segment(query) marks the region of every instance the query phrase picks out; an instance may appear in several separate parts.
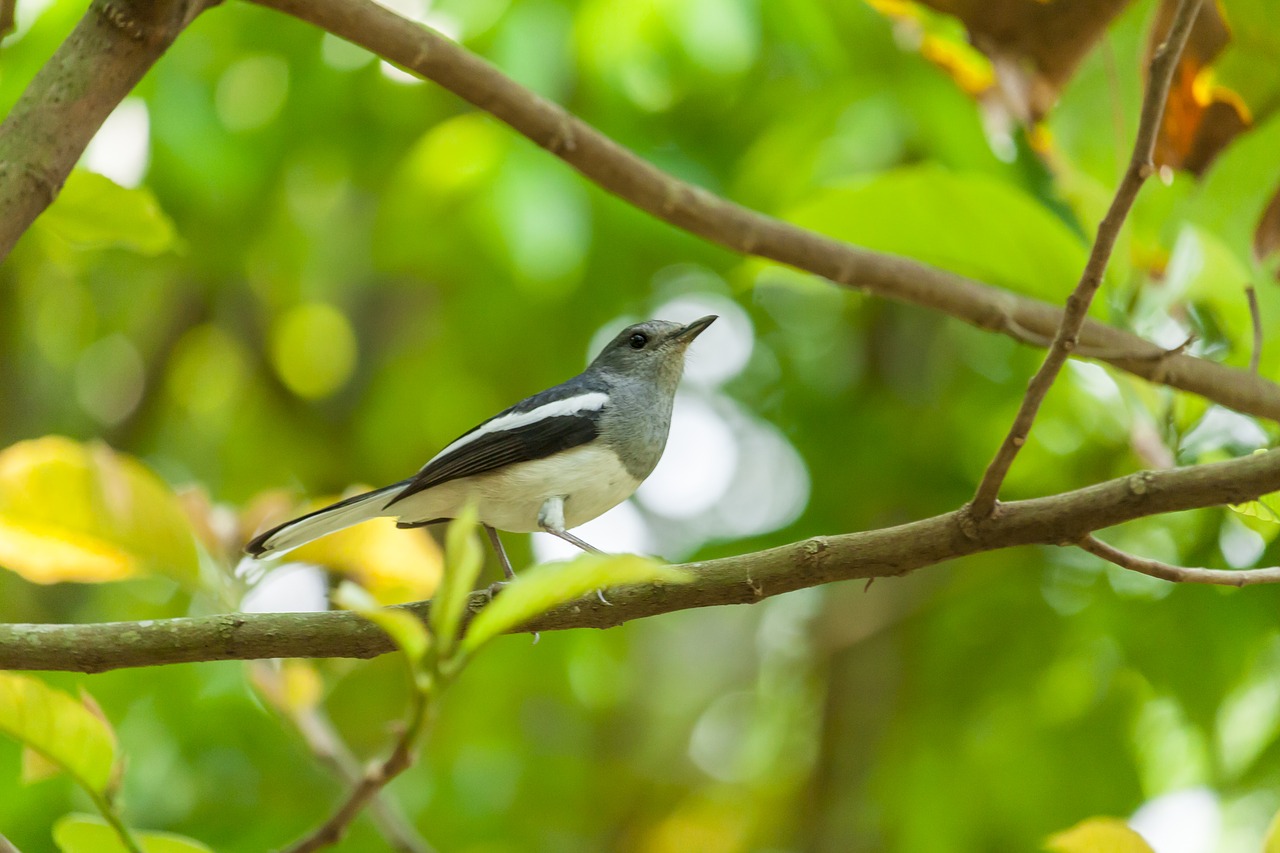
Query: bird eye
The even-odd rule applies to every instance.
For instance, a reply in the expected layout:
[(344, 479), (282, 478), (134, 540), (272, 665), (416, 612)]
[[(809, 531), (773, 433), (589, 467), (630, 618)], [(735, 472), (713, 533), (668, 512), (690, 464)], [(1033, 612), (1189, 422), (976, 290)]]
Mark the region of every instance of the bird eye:
[(649, 339), (644, 333), (634, 333), (629, 340), (630, 345), (633, 349), (640, 350), (646, 345)]

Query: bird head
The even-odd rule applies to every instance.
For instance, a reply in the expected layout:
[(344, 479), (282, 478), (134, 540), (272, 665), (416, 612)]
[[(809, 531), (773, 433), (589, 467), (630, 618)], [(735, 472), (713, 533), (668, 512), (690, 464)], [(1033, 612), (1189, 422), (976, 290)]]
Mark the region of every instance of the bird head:
[(708, 315), (687, 324), (658, 320), (651, 320), (629, 326), (624, 329), (607, 344), (593, 362), (592, 367), (620, 374), (636, 376), (656, 376), (673, 384), (678, 381), (683, 369), (685, 351), (695, 338), (717, 319), (717, 315)]

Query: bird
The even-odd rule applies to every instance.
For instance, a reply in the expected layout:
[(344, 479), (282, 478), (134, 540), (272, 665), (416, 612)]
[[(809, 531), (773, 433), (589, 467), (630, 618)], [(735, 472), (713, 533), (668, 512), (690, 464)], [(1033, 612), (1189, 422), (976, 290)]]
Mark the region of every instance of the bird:
[(497, 531), (520, 533), (545, 531), (591, 553), (599, 550), (570, 532), (629, 498), (655, 468), (666, 446), (676, 392), (690, 343), (718, 318), (709, 314), (686, 324), (656, 319), (630, 325), (615, 335), (583, 372), (566, 381), (516, 403), (456, 438), (426, 463), (413, 477), (352, 497), (294, 519), (259, 534), (244, 547), (247, 554), (258, 559), (276, 557), (313, 540), (376, 517), (395, 517), (399, 528), (415, 528), (451, 520), (472, 504), (508, 580), (516, 576)]

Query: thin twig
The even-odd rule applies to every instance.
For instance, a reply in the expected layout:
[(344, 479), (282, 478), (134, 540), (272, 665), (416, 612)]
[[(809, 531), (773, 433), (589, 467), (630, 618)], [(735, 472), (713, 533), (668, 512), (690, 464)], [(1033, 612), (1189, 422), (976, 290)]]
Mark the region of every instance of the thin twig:
[(355, 786), (347, 798), (328, 820), (305, 838), (287, 849), (286, 853), (309, 853), (337, 843), (344, 837), (350, 825), (368, 803), (393, 779), (411, 766), (418, 745), (435, 716), (435, 689), (416, 687), (411, 694), (411, 708), (403, 729), (387, 759), (368, 770)]
[[(270, 663), (258, 661), (251, 665), (252, 683), (259, 689), (280, 718), (294, 728), (320, 764), (328, 769), (346, 785), (355, 785), (362, 779), (364, 772), (355, 756), (320, 708), (310, 705), (299, 707), (289, 701), (277, 668)], [(368, 803), (369, 816), (392, 849), (400, 853), (432, 853), (433, 849), (403, 817), (393, 803), (386, 799), (382, 791)]]
[[(526, 89), (456, 43), (369, 0), (252, 0), (320, 27), (438, 83), (540, 145), (610, 193), (668, 223), (727, 248), (777, 261), (886, 298), (918, 305), (1021, 340), (1000, 318), (1007, 315), (1047, 341), (1060, 326), (1063, 312), (1055, 306), (905, 258), (869, 251), (760, 214), (670, 176), (556, 105)], [(77, 29), (34, 80), (0, 126), (0, 259), (53, 198), (105, 117), (141, 77), (180, 29), (215, 0), (117, 0), (93, 5)], [(1196, 394), (1239, 412), (1280, 422), (1280, 386), (1266, 379), (1200, 358), (1181, 355), (1162, 360), (1106, 360), (1118, 369), (1147, 380)], [(1086, 319), (1081, 338), (1101, 353), (1143, 352), (1147, 344), (1138, 336)], [(140, 33), (142, 51), (103, 39), (104, 7), (111, 10), (113, 24), (130, 39)], [(53, 96), (68, 86), (81, 94), (69, 102)], [(57, 146), (37, 142), (56, 139)]]
[[(1089, 533), (1136, 519), (1197, 508), (1244, 503), (1280, 489), (1280, 448), (1236, 459), (1167, 470), (1141, 472), (1057, 495), (1003, 504), (999, 515), (973, 532), (964, 509), (889, 528), (830, 536), (818, 536), (763, 551), (682, 566), (695, 577), (688, 584), (624, 587), (611, 591), (609, 607), (591, 595), (555, 609), (520, 627), (522, 632), (612, 627), (637, 619), (698, 607), (755, 603), (786, 592), (844, 580), (894, 576), (977, 553), (1018, 546), (1073, 544)], [(113, 669), (200, 661), (289, 657), (375, 657), (394, 648), (383, 631), (352, 612), (336, 611), (311, 613), (234, 614), (149, 621), (69, 625), (0, 624), (0, 669), (99, 672)], [(487, 594), (478, 590), (468, 601), (473, 613), (487, 604)], [(425, 619), (431, 604), (422, 602), (404, 608)]]
[(1263, 329), (1261, 315), (1256, 291), (1252, 284), (1246, 284), (1245, 291), (1250, 313), (1252, 324), (1253, 345), (1251, 353), (1249, 368), (1250, 373), (1258, 374), (1263, 344)]
[[(1072, 355), (1081, 358), (1108, 362), (1119, 361), (1145, 361), (1158, 362), (1183, 353), (1197, 340), (1197, 336), (1191, 332), (1184, 341), (1175, 347), (1165, 348), (1144, 340), (1145, 345), (1140, 349), (1121, 351), (1109, 350), (1079, 345), (1072, 351)], [(1046, 348), (1052, 344), (1052, 338), (1041, 336), (1020, 326), (1011, 318), (1005, 318), (1010, 335), (1025, 343)]]
[[(1002, 318), (1012, 316), (1019, 325), (1050, 340), (1062, 324), (1063, 312), (1057, 307), (903, 257), (869, 251), (761, 214), (669, 175), (552, 102), (523, 87), (459, 44), (370, 0), (250, 0), (255, 3), (289, 14), (349, 41), (442, 86), (532, 140), (608, 192), (663, 221), (731, 250), (780, 262), (861, 291), (942, 312), (989, 331), (1010, 333)], [(1180, 355), (1163, 360), (1107, 360), (1118, 369), (1154, 382), (1198, 394), (1236, 411), (1280, 421), (1280, 387), (1268, 380), (1200, 358)], [(1142, 352), (1149, 345), (1136, 335), (1086, 319), (1080, 337), (1101, 353)]]
[(1155, 141), (1175, 68), (1199, 9), (1201, 0), (1181, 0), (1167, 36), (1154, 53), (1132, 156), (1128, 167), (1107, 213), (1099, 226), (1089, 257), (1078, 284), (1067, 299), (1065, 310), (1051, 346), (1042, 365), (1030, 383), (1011, 428), (988, 467), (970, 505), (973, 518), (981, 522), (994, 512), (1001, 484), (1019, 451), (1026, 441), (1041, 404), (1073, 349), (1077, 347), (1090, 304), (1100, 285), (1117, 238), (1141, 186), (1154, 170), (1152, 159)]
[[(349, 784), (359, 784), (362, 776), (358, 762), (334, 729), (329, 720), (313, 708), (290, 716), (310, 748), (319, 760)], [(385, 791), (379, 791), (368, 802), (369, 815), (391, 847), (399, 853), (432, 853), (433, 849), (402, 816), (392, 803), (385, 798)]]
[(2, 834), (0, 834), (0, 853), (21, 853), (21, 851), (7, 838)]
[[(16, 6), (16, 0), (0, 0), (0, 41), (15, 30), (16, 26), (15, 10)], [(4, 847), (0, 847), (1, 853)]]
[(132, 831), (120, 816), (114, 803), (104, 794), (94, 790), (86, 785), (84, 789), (105, 821), (112, 828), (121, 844), (130, 853), (142, 853), (142, 848)]
[(199, 12), (218, 0), (100, 0), (91, 4), (76, 27), (32, 80), (0, 125), (0, 262), (33, 221), (55, 199), (66, 178), (101, 125), (185, 27)]
[(1106, 543), (1089, 534), (1077, 543), (1080, 548), (1125, 569), (1137, 572), (1168, 581), (1178, 583), (1221, 585), (1238, 587), (1257, 584), (1268, 584), (1280, 582), (1280, 567), (1239, 570), (1227, 570), (1181, 567), (1130, 554)]

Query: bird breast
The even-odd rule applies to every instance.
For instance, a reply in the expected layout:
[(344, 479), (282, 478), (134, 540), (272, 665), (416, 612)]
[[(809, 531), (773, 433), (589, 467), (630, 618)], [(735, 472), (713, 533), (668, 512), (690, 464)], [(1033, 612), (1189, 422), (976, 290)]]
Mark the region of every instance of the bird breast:
[(597, 517), (629, 497), (639, 485), (641, 480), (630, 474), (614, 450), (597, 443), (563, 451), (541, 459), (511, 465), (493, 472), (452, 480), (406, 498), (397, 504), (401, 520), (407, 522), (456, 517), (469, 502), (476, 503), (480, 521), (502, 530), (513, 532), (534, 532), (538, 530), (538, 513), (549, 498), (564, 496), (565, 528), (573, 528)]

